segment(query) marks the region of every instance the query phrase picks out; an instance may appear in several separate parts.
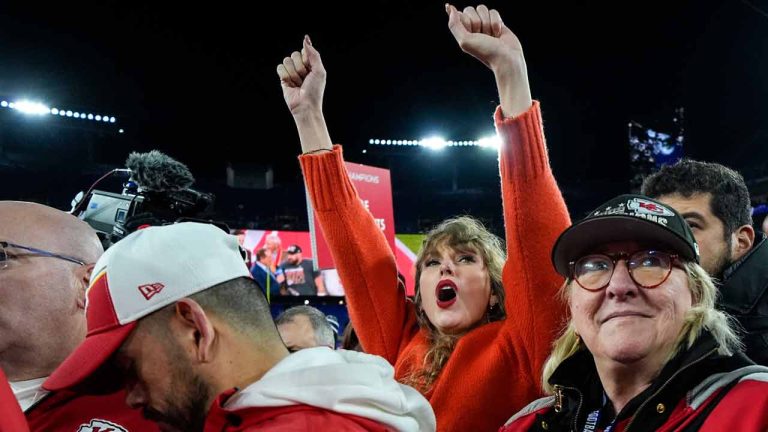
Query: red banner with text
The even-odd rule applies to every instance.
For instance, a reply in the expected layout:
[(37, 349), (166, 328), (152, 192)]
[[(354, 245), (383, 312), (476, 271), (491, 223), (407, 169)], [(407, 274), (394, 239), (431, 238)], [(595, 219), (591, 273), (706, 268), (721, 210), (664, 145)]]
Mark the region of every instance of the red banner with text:
[[(393, 252), (397, 251), (395, 243), (395, 232), (391, 183), (389, 170), (355, 163), (345, 162), (349, 177), (357, 190), (360, 198), (365, 206), (373, 216), (377, 224), (384, 234)], [(331, 268), (335, 267), (330, 251), (308, 198), (310, 229), (312, 241), (312, 249), (316, 265), (320, 269)]]

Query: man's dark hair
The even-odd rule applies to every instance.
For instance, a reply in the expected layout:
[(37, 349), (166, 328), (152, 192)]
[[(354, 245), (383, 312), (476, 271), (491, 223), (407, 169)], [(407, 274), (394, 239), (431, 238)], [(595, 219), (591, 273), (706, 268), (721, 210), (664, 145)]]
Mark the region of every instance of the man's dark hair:
[(672, 194), (679, 194), (686, 198), (690, 197), (695, 194), (711, 194), (711, 210), (714, 215), (723, 222), (726, 239), (742, 225), (752, 225), (750, 196), (744, 180), (741, 174), (720, 164), (684, 159), (675, 164), (662, 167), (659, 171), (651, 175), (644, 180), (641, 190), (641, 194), (654, 198)]
[(335, 333), (328, 320), (326, 315), (318, 309), (310, 306), (303, 305), (294, 307), (284, 310), (275, 320), (275, 324), (279, 326), (284, 323), (293, 322), (296, 316), (302, 315), (307, 317), (313, 329), (316, 343), (322, 346), (326, 346), (335, 347)]
[(268, 249), (263, 247), (263, 248), (258, 249), (256, 253), (256, 258), (257, 260), (261, 260), (265, 258), (269, 252)]
[[(271, 340), (280, 340), (280, 336), (272, 319), (270, 307), (261, 289), (253, 279), (246, 277), (241, 277), (215, 285), (203, 291), (193, 294), (188, 297), (195, 301), (208, 313), (218, 317), (236, 330), (251, 337), (256, 343), (267, 342)], [(144, 321), (155, 322), (166, 319), (174, 313), (176, 304), (172, 304), (147, 317)], [(161, 329), (167, 326), (152, 326)]]
[(195, 300), (205, 310), (214, 314), (227, 321), (233, 328), (238, 329), (246, 333), (259, 333), (267, 329), (276, 329), (272, 321), (270, 307), (260, 287), (253, 279), (246, 277), (240, 277), (214, 286), (189, 297)]

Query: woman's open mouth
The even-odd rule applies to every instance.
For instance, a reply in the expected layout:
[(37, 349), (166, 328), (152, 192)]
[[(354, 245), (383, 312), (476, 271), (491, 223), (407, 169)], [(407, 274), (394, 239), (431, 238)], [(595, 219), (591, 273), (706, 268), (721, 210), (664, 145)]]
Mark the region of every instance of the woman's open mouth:
[(436, 300), (438, 307), (445, 309), (453, 305), (457, 300), (457, 293), (458, 289), (455, 283), (450, 280), (446, 279), (441, 281), (437, 284), (436, 291)]

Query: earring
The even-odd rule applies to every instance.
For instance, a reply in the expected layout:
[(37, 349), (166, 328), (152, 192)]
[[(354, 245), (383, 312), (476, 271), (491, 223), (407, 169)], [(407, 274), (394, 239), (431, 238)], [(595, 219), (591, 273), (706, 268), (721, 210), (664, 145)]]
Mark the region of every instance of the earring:
[(499, 303), (497, 302), (495, 303), (489, 303), (488, 312), (489, 316), (490, 315), (497, 313), (499, 310)]

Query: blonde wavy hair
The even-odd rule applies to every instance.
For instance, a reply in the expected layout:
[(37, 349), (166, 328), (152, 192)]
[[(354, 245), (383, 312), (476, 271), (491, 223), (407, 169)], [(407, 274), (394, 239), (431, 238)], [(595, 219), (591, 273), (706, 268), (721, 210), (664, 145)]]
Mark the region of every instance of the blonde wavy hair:
[(429, 390), (449, 358), (458, 340), (463, 334), (451, 335), (441, 333), (429, 320), (423, 310), (420, 286), (420, 279), (425, 261), (437, 250), (442, 247), (449, 247), (453, 249), (474, 251), (480, 255), (490, 278), (491, 294), (496, 296), (498, 302), (494, 307), (490, 307), (484, 318), (472, 327), (504, 319), (506, 315), (504, 305), (505, 296), (502, 281), (502, 272), (506, 257), (501, 240), (485, 228), (481, 222), (469, 216), (458, 216), (444, 221), (428, 233), (417, 256), (415, 267), (415, 304), (419, 327), (427, 330), (430, 347), (423, 361), (423, 367), (404, 377), (402, 381), (424, 392)]
[[(674, 349), (667, 355), (667, 361), (671, 360), (680, 350), (690, 348), (704, 329), (709, 330), (719, 345), (718, 352), (723, 355), (729, 355), (744, 348), (734, 328), (737, 324), (730, 316), (715, 308), (718, 291), (712, 279), (701, 266), (693, 262), (688, 262), (683, 264), (688, 280), (688, 286), (692, 296), (692, 308), (686, 312), (684, 324), (679, 334)], [(587, 348), (577, 334), (572, 320), (569, 320), (561, 336), (553, 342), (553, 349), (543, 368), (542, 385), (545, 392), (549, 394), (554, 393), (554, 388), (549, 382), (550, 377), (562, 362), (576, 353)], [(561, 299), (568, 304), (574, 280), (568, 278), (560, 290)]]

